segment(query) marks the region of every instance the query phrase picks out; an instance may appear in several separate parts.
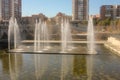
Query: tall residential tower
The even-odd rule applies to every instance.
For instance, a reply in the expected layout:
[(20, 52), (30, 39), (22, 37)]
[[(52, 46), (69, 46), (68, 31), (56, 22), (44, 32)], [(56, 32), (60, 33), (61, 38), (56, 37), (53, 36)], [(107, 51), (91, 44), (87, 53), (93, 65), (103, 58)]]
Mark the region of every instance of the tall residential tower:
[(75, 21), (84, 21), (88, 20), (89, 10), (89, 0), (72, 0), (72, 20)]
[[(8, 21), (13, 14), (11, 13), (13, 13), (13, 9), (14, 9), (14, 15), (17, 19), (21, 18), (21, 0), (0, 0), (0, 20), (7, 21)], [(14, 3), (14, 7), (13, 8), (13, 3)], [(13, 1), (14, 1), (15, 2), (13, 2)]]

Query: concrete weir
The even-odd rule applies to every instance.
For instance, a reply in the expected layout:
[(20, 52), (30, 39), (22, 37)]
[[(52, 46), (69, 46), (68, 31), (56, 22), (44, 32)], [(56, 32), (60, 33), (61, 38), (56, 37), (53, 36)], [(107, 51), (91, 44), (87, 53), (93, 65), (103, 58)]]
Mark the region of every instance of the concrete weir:
[[(87, 44), (89, 42), (85, 41), (68, 41), (71, 43), (81, 44), (84, 43), (82, 44)], [(22, 40), (24, 41), (20, 41), (24, 44), (31, 43), (31, 44), (34, 43), (34, 40)], [(55, 41), (57, 40), (53, 41), (55, 40), (52, 40), (48, 41), (38, 41), (41, 42), (48, 43), (46, 42), (53, 43), (61, 43), (61, 41)], [(102, 44), (106, 43), (106, 41), (95, 41), (95, 44)]]
[(107, 41), (104, 45), (105, 45), (105, 47), (109, 49), (115, 53), (120, 56), (120, 41), (118, 37), (116, 36), (112, 36), (114, 37), (109, 37)]

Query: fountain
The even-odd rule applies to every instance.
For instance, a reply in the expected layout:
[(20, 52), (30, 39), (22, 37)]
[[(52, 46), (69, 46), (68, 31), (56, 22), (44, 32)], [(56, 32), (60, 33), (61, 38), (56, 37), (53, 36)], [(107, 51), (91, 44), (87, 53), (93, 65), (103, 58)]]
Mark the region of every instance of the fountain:
[(62, 51), (61, 49), (62, 53), (66, 53), (67, 50), (71, 50), (73, 47), (72, 43), (70, 42), (72, 42), (72, 38), (70, 26), (69, 19), (65, 18), (66, 19), (62, 19), (61, 28), (61, 47)]
[[(75, 41), (72, 41), (72, 36), (70, 26), (69, 19), (65, 17), (65, 18), (62, 19), (61, 24), (61, 40), (59, 41), (50, 41), (49, 39), (49, 35), (47, 25), (45, 22), (40, 19), (38, 20), (36, 20), (35, 29), (34, 40), (31, 41), (32, 44), (28, 47), (28, 44), (27, 46), (23, 45), (20, 45), (21, 41), (20, 43), (20, 34), (18, 25), (16, 19), (13, 17), (11, 17), (9, 27), (8, 33), (9, 51), (12, 52), (30, 52), (35, 53), (33, 52), (44, 53), (60, 53), (58, 52), (65, 53), (74, 53), (81, 54), (81, 52), (83, 52), (82, 54), (95, 54), (95, 46), (94, 35), (93, 22), (91, 17), (89, 18), (88, 25), (88, 33), (87, 31), (88, 37), (87, 35), (88, 42), (87, 40), (88, 46), (88, 50), (84, 47), (83, 46), (79, 46), (74, 49), (73, 42), (77, 42)], [(55, 48), (52, 44), (50, 49), (50, 42), (56, 43), (56, 42), (61, 44), (61, 46), (56, 46)], [(14, 40), (14, 49), (11, 48), (11, 46), (13, 43)], [(79, 42), (77, 40), (78, 44)], [(85, 52), (88, 51), (88, 53)], [(11, 49), (13, 50), (10, 50)]]
[[(70, 26), (71, 27), (69, 22), (70, 22), (68, 18), (64, 17), (61, 22), (61, 39), (60, 41), (56, 41), (52, 40), (54, 41), (49, 40), (49, 33), (48, 28), (46, 22), (41, 20), (42, 19), (36, 20), (35, 29), (34, 40), (28, 40), (28, 42), (32, 43), (26, 46), (26, 43), (24, 46), (24, 42), (21, 46), (20, 42), (21, 43), (19, 27), (17, 23), (17, 20), (13, 17), (11, 17), (9, 24), (8, 36), (8, 40), (9, 44), (8, 42), (9, 51), (12, 52), (24, 52), (41, 53), (60, 53), (58, 52), (62, 53), (83, 54), (94, 54), (96, 53), (95, 50), (94, 32), (93, 26), (93, 22), (91, 17), (89, 18), (88, 25), (87, 37), (88, 41), (72, 41), (72, 35), (71, 30)], [(88, 43), (88, 51), (87, 48), (80, 45), (76, 47), (76, 44), (75, 47), (77, 48), (74, 48), (73, 43), (84, 43), (82, 42)], [(58, 44), (58, 43), (62, 45), (56, 46), (56, 43)], [(50, 45), (50, 43), (54, 43), (54, 45)], [(15, 48), (11, 48), (12, 44), (14, 47)], [(88, 53), (86, 52), (87, 50), (88, 52)]]
[(88, 53), (91, 54), (96, 54), (95, 48), (95, 44), (94, 33), (93, 20), (91, 16), (89, 17), (88, 26), (87, 33), (87, 37), (88, 45), (87, 43), (88, 49)]
[(8, 35), (8, 48), (9, 50), (13, 48), (16, 49), (17, 49), (20, 44), (20, 39), (21, 41), (20, 35), (19, 26), (18, 26), (16, 18), (12, 17), (11, 18), (9, 22)]
[[(15, 13), (14, 14), (15, 11), (14, 10), (15, 6), (14, 8), (15, 2), (14, 0), (12, 2), (12, 17), (10, 19), (8, 29), (8, 46), (9, 52), (11, 49), (15, 49), (16, 50), (20, 44), (20, 40), (21, 41), (19, 27), (17, 21), (14, 15)], [(20, 50), (22, 49), (19, 49), (19, 51)]]
[(49, 47), (49, 43), (47, 42), (49, 39), (48, 31), (47, 26), (45, 22), (42, 22), (39, 18), (39, 23), (36, 19), (35, 32), (34, 45), (34, 52), (42, 52), (42, 50), (47, 50)]

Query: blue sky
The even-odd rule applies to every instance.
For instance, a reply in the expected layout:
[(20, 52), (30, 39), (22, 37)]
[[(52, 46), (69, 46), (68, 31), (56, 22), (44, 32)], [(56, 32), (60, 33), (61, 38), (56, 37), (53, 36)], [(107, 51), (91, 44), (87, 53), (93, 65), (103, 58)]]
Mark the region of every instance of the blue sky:
[[(55, 16), (58, 12), (62, 12), (69, 15), (72, 15), (72, 0), (22, 0), (22, 15), (25, 16), (29, 16), (33, 14), (37, 14), (42, 13), (49, 17), (51, 17)], [(106, 5), (112, 4), (117, 5), (115, 4), (120, 4), (120, 0), (89, 0), (90, 2), (89, 7), (90, 5), (90, 11), (89, 9), (90, 14), (98, 14), (99, 12), (100, 6), (103, 5), (108, 4)]]

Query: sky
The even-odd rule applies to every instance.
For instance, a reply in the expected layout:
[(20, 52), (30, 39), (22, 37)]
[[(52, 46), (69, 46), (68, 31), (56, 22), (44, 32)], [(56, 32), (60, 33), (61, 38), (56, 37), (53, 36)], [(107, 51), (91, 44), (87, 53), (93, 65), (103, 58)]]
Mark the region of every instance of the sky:
[[(68, 15), (72, 15), (72, 0), (22, 0), (22, 16), (30, 16), (34, 14), (37, 14), (42, 13), (49, 17), (53, 17), (54, 16), (59, 12), (60, 12), (64, 13)], [(99, 14), (101, 5), (110, 5), (110, 4), (114, 5), (119, 4), (120, 6), (120, 0), (89, 0), (89, 14)]]

